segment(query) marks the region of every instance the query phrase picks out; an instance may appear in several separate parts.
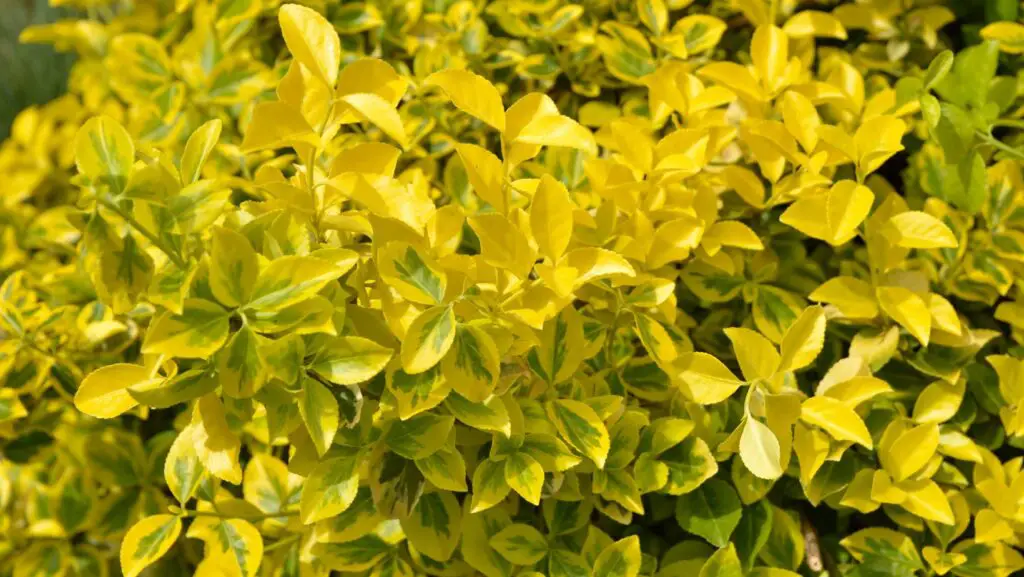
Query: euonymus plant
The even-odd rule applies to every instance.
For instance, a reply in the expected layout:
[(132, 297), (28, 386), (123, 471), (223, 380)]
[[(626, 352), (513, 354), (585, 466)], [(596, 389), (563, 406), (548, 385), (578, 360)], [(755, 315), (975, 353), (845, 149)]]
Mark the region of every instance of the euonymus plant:
[(57, 0), (82, 16), (26, 30), (22, 39), (77, 52), (68, 95), (19, 114), (0, 159), (0, 576), (317, 577), (337, 572), (375, 577), (578, 577), (1009, 576), (1024, 569), (1024, 155), (1020, 68), (1024, 37), (1016, 1), (865, 0), (854, 2), (778, 0), (371, 0), (366, 2), (247, 0)]

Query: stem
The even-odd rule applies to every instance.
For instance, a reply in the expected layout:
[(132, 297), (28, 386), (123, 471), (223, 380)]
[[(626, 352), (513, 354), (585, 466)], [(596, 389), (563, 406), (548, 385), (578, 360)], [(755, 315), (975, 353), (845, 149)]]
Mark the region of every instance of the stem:
[(115, 203), (108, 199), (100, 197), (99, 201), (103, 206), (114, 212), (129, 224), (133, 228), (147, 239), (151, 243), (165, 253), (169, 260), (176, 266), (183, 271), (187, 269), (187, 265), (183, 259), (173, 250), (164, 243), (161, 239), (144, 227), (128, 212)]
[(1024, 152), (1008, 145), (995, 138), (989, 133), (977, 130), (976, 135), (989, 145), (1004, 153), (1018, 161), (1024, 161)]

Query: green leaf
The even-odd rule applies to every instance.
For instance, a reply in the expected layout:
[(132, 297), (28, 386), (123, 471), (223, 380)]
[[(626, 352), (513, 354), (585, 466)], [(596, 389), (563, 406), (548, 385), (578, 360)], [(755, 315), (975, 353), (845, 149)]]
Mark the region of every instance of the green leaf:
[(429, 413), (423, 413), (406, 420), (393, 422), (383, 437), (384, 441), (391, 450), (408, 459), (421, 459), (429, 456), (441, 448), (445, 443), (454, 423), (454, 418), (450, 416), (441, 416)]
[(402, 342), (401, 352), (402, 368), (409, 374), (422, 373), (437, 364), (447, 353), (454, 342), (456, 334), (456, 321), (453, 308), (449, 306), (437, 306), (422, 312), (410, 325)]
[(730, 484), (718, 479), (711, 479), (692, 492), (679, 497), (676, 502), (676, 520), (682, 528), (704, 538), (717, 547), (725, 547), (729, 542), (730, 537), (740, 521), (742, 510), (738, 496)]
[(251, 297), (245, 307), (253, 309), (267, 311), (276, 311), (313, 296), (329, 283), (346, 272), (346, 269), (328, 261), (314, 257), (300, 256), (283, 256), (271, 262), (260, 274), (253, 287)]
[(595, 560), (592, 573), (593, 577), (637, 577), (641, 568), (641, 554), (639, 537), (634, 535), (618, 541), (603, 550)]
[(453, 494), (446, 492), (436, 492), (423, 494), (409, 516), (401, 520), (401, 525), (411, 545), (420, 553), (438, 562), (446, 562), (451, 558), (460, 540), (462, 524), (462, 510), (459, 502)]
[(516, 565), (528, 566), (537, 563), (548, 554), (548, 543), (544, 536), (535, 528), (527, 524), (517, 523), (504, 528), (489, 540), (489, 544), (506, 559)]
[(302, 419), (319, 455), (323, 456), (331, 446), (340, 424), (340, 412), (338, 402), (334, 395), (325, 385), (310, 377), (304, 376), (302, 380), (302, 392), (299, 398), (299, 409)]
[(760, 552), (767, 542), (771, 534), (772, 520), (772, 508), (766, 501), (759, 501), (744, 509), (739, 523), (732, 536), (732, 540), (736, 548), (737, 555), (745, 572), (750, 572)]
[(357, 455), (328, 459), (318, 464), (303, 484), (299, 503), (301, 520), (306, 525), (341, 514), (353, 503), (359, 488), (359, 477), (358, 468), (360, 461)]

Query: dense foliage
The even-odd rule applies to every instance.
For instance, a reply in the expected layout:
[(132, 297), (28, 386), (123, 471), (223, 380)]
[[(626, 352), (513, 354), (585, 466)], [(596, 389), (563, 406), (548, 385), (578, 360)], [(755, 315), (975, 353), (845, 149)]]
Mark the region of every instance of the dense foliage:
[(366, 2), (247, 0), (57, 0), (83, 17), (27, 29), (21, 38), (78, 53), (66, 96), (19, 114), (0, 161), (0, 576), (324, 576), (333, 571), (381, 577), (567, 577), (1008, 576), (1024, 568), (1024, 303), (1024, 87), (1017, 76), (1024, 39), (1016, 1), (865, 0), (854, 2), (779, 0), (370, 0)]

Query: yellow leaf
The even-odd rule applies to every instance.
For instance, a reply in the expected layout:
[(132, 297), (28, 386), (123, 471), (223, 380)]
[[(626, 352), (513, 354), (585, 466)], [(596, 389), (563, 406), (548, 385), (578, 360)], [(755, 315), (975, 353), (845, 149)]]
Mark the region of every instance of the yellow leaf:
[(959, 409), (965, 392), (966, 387), (963, 380), (958, 380), (955, 384), (940, 380), (929, 385), (922, 390), (915, 401), (913, 412), (913, 421), (920, 423), (942, 423), (952, 418)]
[(793, 371), (808, 366), (817, 356), (823, 348), (826, 325), (824, 311), (821, 307), (813, 306), (805, 309), (787, 330), (783, 337), (780, 349), (779, 371)]
[(535, 118), (520, 130), (513, 142), (543, 146), (558, 146), (579, 149), (592, 156), (597, 156), (597, 144), (593, 134), (590, 130), (568, 117), (559, 115), (546, 115)]
[(466, 171), (470, 184), (479, 197), (502, 213), (507, 212), (507, 206), (503, 168), (501, 160), (488, 150), (473, 144), (460, 143), (455, 145), (455, 149)]
[(210, 473), (232, 484), (240, 484), (242, 480), (242, 470), (239, 461), (239, 452), (241, 448), (241, 441), (230, 428), (223, 404), (215, 394), (209, 393), (200, 398), (193, 411), (192, 424), (195, 428), (193, 434), (193, 439), (197, 455)]
[(575, 284), (577, 288), (588, 282), (607, 277), (620, 275), (632, 278), (636, 274), (632, 266), (622, 257), (618, 254), (606, 249), (591, 247), (585, 247), (569, 251), (564, 257), (564, 264), (576, 270), (577, 276)]
[(200, 179), (202, 168), (207, 158), (216, 145), (221, 133), (222, 123), (219, 119), (213, 119), (200, 126), (189, 138), (183, 150), (180, 163), (182, 184), (187, 186)]
[(485, 214), (472, 217), (467, 220), (480, 239), (482, 256), (485, 262), (495, 267), (506, 269), (521, 279), (526, 279), (534, 265), (536, 253), (522, 229), (513, 224), (508, 218), (495, 214)]
[(164, 555), (176, 542), (182, 527), (180, 518), (169, 514), (149, 516), (141, 520), (131, 527), (125, 535), (120, 547), (120, 557), (121, 569), (125, 577), (136, 577), (147, 567)]
[(843, 180), (836, 183), (826, 192), (802, 197), (790, 206), (780, 217), (780, 221), (814, 238), (826, 241), (835, 246), (846, 243), (857, 235), (857, 229), (869, 213), (874, 197), (870, 189), (851, 180)]
[(732, 395), (743, 383), (731, 373), (727, 367), (719, 360), (710, 354), (701, 352), (680, 355), (674, 362), (672, 367), (675, 373), (672, 377), (681, 384), (690, 399), (699, 404), (715, 404), (723, 401)]
[(1001, 50), (1008, 53), (1015, 54), (1024, 53), (1024, 25), (1016, 22), (1003, 21), (989, 24), (982, 29), (980, 33), (983, 39), (997, 41)]
[(755, 30), (751, 42), (751, 54), (754, 65), (762, 85), (768, 93), (773, 94), (782, 88), (786, 80), (785, 72), (788, 61), (788, 38), (783, 30), (771, 24), (758, 26)]
[(286, 4), (278, 11), (278, 18), (284, 40), (293, 57), (311, 72), (332, 88), (336, 85), (341, 62), (341, 47), (339, 37), (332, 24), (317, 12), (309, 8), (295, 4)]
[(899, 488), (906, 493), (906, 498), (901, 504), (907, 511), (922, 518), (947, 525), (953, 525), (956, 521), (949, 500), (940, 487), (933, 481), (929, 479), (920, 481), (908, 481), (900, 484)]
[(555, 262), (562, 256), (569, 244), (573, 229), (573, 211), (575, 207), (565, 186), (545, 173), (541, 178), (530, 207), (530, 229), (541, 253)]
[(886, 235), (895, 245), (906, 248), (928, 249), (941, 248), (956, 248), (958, 243), (954, 234), (945, 224), (930, 214), (919, 211), (907, 211), (894, 216), (889, 220), (889, 224), (885, 231)]
[(725, 328), (724, 332), (731, 342), (743, 376), (748, 382), (769, 379), (779, 370), (780, 356), (774, 345), (766, 338), (753, 330), (742, 328)]
[(872, 118), (861, 124), (854, 136), (854, 143), (857, 154), (857, 166), (858, 174), (863, 178), (878, 168), (889, 158), (903, 149), (901, 142), (902, 137), (906, 129), (906, 124), (896, 117), (883, 115)]
[(850, 408), (839, 400), (829, 397), (818, 396), (807, 399), (802, 405), (800, 419), (806, 423), (820, 427), (827, 432), (835, 439), (841, 441), (852, 441), (860, 444), (869, 449), (873, 447), (871, 436), (864, 423), (858, 415)]
[(794, 428), (793, 448), (799, 460), (800, 478), (802, 484), (806, 487), (825, 461), (828, 456), (830, 448), (830, 443), (827, 435), (823, 432), (798, 422)]
[(878, 287), (876, 291), (876, 296), (883, 311), (890, 317), (906, 329), (925, 346), (928, 345), (931, 328), (931, 316), (928, 307), (922, 298), (908, 289), (901, 287)]
[(362, 119), (375, 125), (404, 148), (407, 141), (404, 125), (398, 111), (387, 101), (375, 94), (369, 93), (362, 93), (358, 94), (349, 94), (341, 97), (341, 101), (349, 105)]
[(243, 153), (249, 153), (261, 150), (288, 146), (315, 147), (319, 145), (319, 138), (300, 111), (281, 101), (261, 102), (256, 105), (240, 146)]
[(879, 454), (883, 464), (887, 471), (897, 483), (908, 478), (926, 465), (935, 453), (939, 443), (939, 426), (934, 423), (929, 423), (910, 428), (899, 434), (894, 441), (889, 439), (888, 428), (879, 446)]
[(436, 72), (425, 79), (424, 86), (437, 86), (443, 91), (457, 108), (468, 114), (477, 118), (500, 132), (504, 132), (506, 119), (501, 95), (491, 82), (481, 76), (466, 70), (450, 69)]
[(745, 466), (756, 476), (763, 479), (777, 479), (782, 475), (783, 471), (781, 464), (780, 445), (778, 439), (771, 429), (748, 414), (740, 440), (740, 456)]
[(115, 417), (135, 407), (138, 403), (129, 393), (128, 388), (139, 384), (152, 378), (150, 369), (140, 365), (118, 363), (98, 368), (83, 379), (75, 395), (74, 402), (77, 409), (90, 416), (106, 419)]
[(808, 296), (809, 300), (826, 303), (835, 306), (845, 317), (853, 319), (871, 319), (877, 316), (879, 312), (878, 303), (873, 297), (870, 283), (853, 277), (839, 276), (829, 280), (817, 288)]
[(787, 20), (782, 29), (791, 38), (827, 37), (843, 40), (847, 38), (846, 30), (838, 18), (828, 13), (815, 10), (805, 10), (797, 13)]
[(808, 153), (813, 152), (817, 146), (818, 138), (817, 130), (820, 123), (820, 118), (814, 106), (808, 98), (797, 92), (791, 90), (786, 92), (781, 99), (780, 106), (786, 128), (792, 136), (798, 140), (803, 148)]

